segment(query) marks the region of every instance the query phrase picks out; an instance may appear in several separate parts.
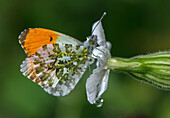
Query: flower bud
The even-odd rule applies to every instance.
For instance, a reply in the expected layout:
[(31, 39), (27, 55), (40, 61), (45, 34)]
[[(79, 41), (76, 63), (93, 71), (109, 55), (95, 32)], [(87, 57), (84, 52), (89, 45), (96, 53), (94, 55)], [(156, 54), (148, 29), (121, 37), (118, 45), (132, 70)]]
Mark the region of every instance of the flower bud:
[(107, 64), (109, 67), (109, 69), (117, 71), (126, 72), (134, 77), (138, 80), (140, 80), (160, 88), (165, 89), (170, 89), (170, 53), (166, 52), (160, 52), (158, 53), (146, 55), (138, 56), (131, 58), (127, 59), (123, 58), (112, 58), (108, 59)]

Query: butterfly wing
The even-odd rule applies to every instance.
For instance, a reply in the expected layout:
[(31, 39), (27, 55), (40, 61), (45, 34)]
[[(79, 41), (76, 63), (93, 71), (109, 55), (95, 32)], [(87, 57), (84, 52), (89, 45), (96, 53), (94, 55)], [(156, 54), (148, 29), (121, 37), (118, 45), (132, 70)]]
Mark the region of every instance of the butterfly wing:
[(74, 45), (68, 44), (47, 44), (39, 49), (36, 53), (27, 58), (26, 59), (21, 65), (21, 72), (30, 79), (37, 83), (47, 92), (56, 96), (64, 96), (66, 95), (73, 89), (80, 79), (85, 71), (88, 65), (88, 53), (87, 49), (83, 46)]
[(28, 56), (30, 56), (34, 54), (35, 54), (36, 51), (41, 47), (47, 44), (57, 44), (55, 43), (62, 44), (69, 44), (78, 45), (82, 45), (82, 42), (79, 41), (69, 36), (65, 35), (61, 33), (46, 29), (40, 28), (28, 28), (30, 29), (25, 29), (19, 36), (19, 41), (21, 45), (24, 49)]

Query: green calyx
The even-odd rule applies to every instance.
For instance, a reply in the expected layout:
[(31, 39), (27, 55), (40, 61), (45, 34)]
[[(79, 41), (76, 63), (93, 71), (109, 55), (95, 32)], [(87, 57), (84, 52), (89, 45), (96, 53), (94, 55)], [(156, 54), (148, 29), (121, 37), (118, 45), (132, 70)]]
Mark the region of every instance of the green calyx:
[(137, 79), (156, 86), (157, 87), (164, 89), (170, 89), (170, 53), (165, 52), (161, 52), (159, 53), (151, 54), (147, 55), (139, 56), (127, 59), (123, 58), (111, 58), (107, 60), (107, 65), (109, 69), (116, 71), (125, 72), (131, 75)]

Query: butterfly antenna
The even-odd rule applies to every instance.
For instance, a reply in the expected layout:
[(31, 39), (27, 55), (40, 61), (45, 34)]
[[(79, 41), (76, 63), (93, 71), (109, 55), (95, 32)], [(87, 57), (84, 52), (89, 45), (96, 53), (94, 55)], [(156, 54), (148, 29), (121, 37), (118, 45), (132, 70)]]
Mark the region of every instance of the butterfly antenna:
[(95, 26), (92, 31), (92, 35), (94, 31), (98, 25), (104, 17), (106, 14), (106, 12), (104, 12), (102, 16)]

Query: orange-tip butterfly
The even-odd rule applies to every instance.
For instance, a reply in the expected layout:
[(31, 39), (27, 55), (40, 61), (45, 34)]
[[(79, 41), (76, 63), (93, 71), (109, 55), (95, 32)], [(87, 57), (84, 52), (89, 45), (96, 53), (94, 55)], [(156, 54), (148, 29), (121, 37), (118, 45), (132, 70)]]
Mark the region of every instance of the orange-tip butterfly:
[[(93, 26), (92, 30), (92, 34), (85, 42), (81, 42), (76, 39), (61, 33), (46, 29), (40, 28), (33, 28), (25, 29), (19, 36), (19, 41), (21, 45), (25, 51), (28, 56), (22, 63), (20, 67), (21, 67), (21, 72), (30, 79), (35, 82), (39, 84), (44, 90), (50, 94), (57, 96), (64, 96), (70, 93), (74, 88), (84, 73), (87, 67), (93, 63), (96, 58), (98, 61), (97, 70), (101, 70), (101, 66), (98, 66), (104, 64), (100, 60), (104, 59), (105, 62), (107, 60), (100, 55), (108, 57), (105, 52), (108, 48), (108, 43), (106, 43), (103, 29), (101, 25), (101, 19), (104, 17), (105, 13), (104, 13), (100, 20), (96, 22)], [(88, 99), (91, 104), (95, 104), (99, 100), (101, 95), (105, 90), (107, 88), (107, 84), (101, 87), (93, 83), (97, 83), (102, 80), (97, 80), (91, 83), (92, 76), (96, 76), (94, 72), (88, 79), (86, 85)], [(108, 80), (109, 70), (106, 69), (102, 75), (108, 77), (105, 77), (104, 81)], [(96, 88), (92, 87), (91, 88), (92, 84), (96, 86)], [(90, 89), (93, 92), (89, 92)], [(110, 51), (108, 55), (110, 56)], [(98, 78), (102, 79), (103, 78), (100, 77)], [(104, 49), (100, 48), (103, 47)], [(100, 93), (100, 95), (97, 94)]]

